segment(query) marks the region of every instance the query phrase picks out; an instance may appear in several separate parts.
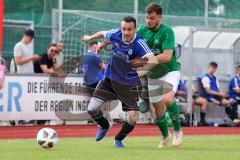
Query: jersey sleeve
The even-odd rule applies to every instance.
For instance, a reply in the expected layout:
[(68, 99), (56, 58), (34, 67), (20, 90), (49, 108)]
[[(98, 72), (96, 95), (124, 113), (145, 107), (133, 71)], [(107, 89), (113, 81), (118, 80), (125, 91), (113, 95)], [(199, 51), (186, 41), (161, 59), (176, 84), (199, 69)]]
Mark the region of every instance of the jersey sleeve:
[(14, 48), (14, 57), (17, 56), (22, 56), (22, 50), (21, 45), (17, 44), (16, 44)]
[(204, 88), (210, 88), (210, 81), (208, 77), (206, 76), (204, 76), (201, 81)]
[(98, 64), (102, 63), (102, 61), (101, 57), (97, 56), (95, 56), (95, 59), (97, 63)]
[(165, 50), (171, 49), (174, 50), (175, 46), (175, 39), (173, 30), (170, 28), (166, 29), (166, 30), (164, 34), (164, 39), (162, 45), (162, 49)]
[(144, 40), (140, 39), (137, 41), (136, 52), (136, 56), (139, 57), (145, 57), (149, 55), (150, 55), (154, 54), (152, 52)]
[(234, 89), (238, 89), (239, 88), (238, 81), (237, 77), (234, 77), (232, 81), (232, 88)]
[(121, 30), (119, 29), (112, 29), (108, 31), (107, 31), (104, 36), (105, 38), (111, 41), (114, 39), (115, 35), (119, 32), (121, 32)]

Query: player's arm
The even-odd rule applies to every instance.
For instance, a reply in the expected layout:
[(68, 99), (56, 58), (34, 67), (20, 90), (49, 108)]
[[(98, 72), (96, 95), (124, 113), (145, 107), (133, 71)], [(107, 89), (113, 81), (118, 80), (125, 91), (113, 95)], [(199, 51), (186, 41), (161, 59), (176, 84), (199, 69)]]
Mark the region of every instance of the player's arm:
[(99, 66), (103, 72), (105, 69), (105, 64), (103, 63), (99, 63)]
[(101, 43), (99, 43), (96, 49), (96, 53), (99, 54), (102, 49), (106, 46), (111, 43), (109, 39), (103, 39), (105, 40)]
[(218, 92), (210, 89), (210, 82), (209, 78), (205, 77), (204, 77), (201, 82), (202, 82), (204, 90), (206, 91), (206, 93), (213, 95), (215, 95), (223, 97), (226, 95), (221, 92)]
[(173, 54), (173, 50), (169, 49), (168, 50), (164, 50), (162, 54), (157, 55), (158, 63), (164, 63), (171, 62), (171, 59)]
[(43, 73), (49, 74), (53, 74), (54, 72), (54, 70), (52, 66), (50, 69), (46, 66), (48, 65), (40, 65), (41, 69), (42, 69)]
[(235, 77), (233, 80), (233, 86), (232, 87), (235, 92), (239, 94), (240, 94), (240, 87), (239, 87), (237, 78)]
[(85, 43), (87, 43), (91, 41), (96, 39), (105, 37), (105, 36), (107, 32), (108, 31), (100, 31), (94, 34), (89, 36), (90, 35), (84, 35), (82, 41), (83, 45)]
[(39, 60), (40, 59), (38, 55), (33, 55), (28, 57), (16, 56), (14, 57), (15, 63), (18, 65), (22, 65), (28, 63), (29, 61), (33, 61), (34, 62)]
[(142, 40), (140, 39), (137, 43), (138, 47), (137, 45), (138, 51), (136, 56), (137, 57), (132, 60), (131, 59), (132, 66), (139, 69), (137, 70), (142, 72), (139, 74), (145, 74), (143, 73), (150, 69), (154, 67), (154, 66), (158, 64), (158, 62), (157, 58), (153, 53), (146, 43)]
[(158, 62), (160, 63), (164, 63), (171, 62), (172, 57), (173, 55), (173, 51), (175, 47), (175, 39), (173, 30), (169, 28), (169, 29), (166, 30), (163, 35), (164, 41), (163, 40), (162, 45), (163, 53), (158, 55), (157, 54)]

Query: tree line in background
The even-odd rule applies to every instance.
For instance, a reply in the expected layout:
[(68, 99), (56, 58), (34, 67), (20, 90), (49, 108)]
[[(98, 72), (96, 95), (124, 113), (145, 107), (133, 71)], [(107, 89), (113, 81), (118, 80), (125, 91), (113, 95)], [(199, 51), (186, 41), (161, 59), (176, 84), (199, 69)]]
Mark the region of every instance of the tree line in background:
[[(121, 12), (133, 12), (134, 0), (75, 0), (63, 0), (63, 5), (64, 9), (87, 10), (98, 11)], [(204, 16), (204, 0), (155, 0), (161, 3), (164, 9), (164, 14), (169, 15), (194, 16)], [(44, 10), (47, 11), (45, 7), (49, 8), (49, 10), (57, 7), (58, 0), (4, 0), (4, 6), (6, 14), (11, 13), (43, 13)], [(240, 5), (239, 0), (209, 0), (209, 16), (236, 19), (240, 18), (240, 9), (239, 11)], [(145, 6), (153, 0), (139, 0), (139, 13), (143, 13)]]

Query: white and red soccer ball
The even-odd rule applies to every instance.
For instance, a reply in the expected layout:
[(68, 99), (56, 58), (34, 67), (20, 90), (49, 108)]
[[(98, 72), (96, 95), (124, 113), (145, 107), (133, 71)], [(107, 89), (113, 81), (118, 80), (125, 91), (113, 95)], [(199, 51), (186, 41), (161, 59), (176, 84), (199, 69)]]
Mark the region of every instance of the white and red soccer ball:
[(44, 148), (49, 149), (53, 147), (54, 147), (58, 140), (58, 136), (55, 130), (51, 128), (43, 128), (40, 130), (39, 131), (37, 135), (37, 142), (40, 146)]

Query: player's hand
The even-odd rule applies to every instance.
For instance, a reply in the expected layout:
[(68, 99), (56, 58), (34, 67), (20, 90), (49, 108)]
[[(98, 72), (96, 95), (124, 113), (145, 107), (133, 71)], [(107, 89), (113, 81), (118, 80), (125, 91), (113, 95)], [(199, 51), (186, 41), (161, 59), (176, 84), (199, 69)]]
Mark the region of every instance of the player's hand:
[(131, 61), (133, 68), (136, 68), (144, 66), (147, 62), (147, 59), (145, 58), (139, 57), (137, 57), (132, 60)]
[(147, 57), (148, 59), (147, 63), (148, 63), (154, 66), (158, 64), (158, 60), (157, 56), (152, 55)]
[(37, 55), (33, 55), (31, 58), (33, 62), (35, 62), (40, 60), (40, 56)]
[(240, 93), (240, 88), (237, 88), (235, 89), (236, 93)]
[(148, 71), (142, 70), (137, 70), (138, 76), (138, 77), (142, 77), (146, 76), (147, 72)]
[(84, 44), (89, 42), (93, 39), (90, 38), (92, 37), (88, 35), (84, 35), (82, 39), (82, 44)]
[(227, 94), (224, 92), (220, 92), (220, 96), (225, 98), (226, 96), (227, 98)]

